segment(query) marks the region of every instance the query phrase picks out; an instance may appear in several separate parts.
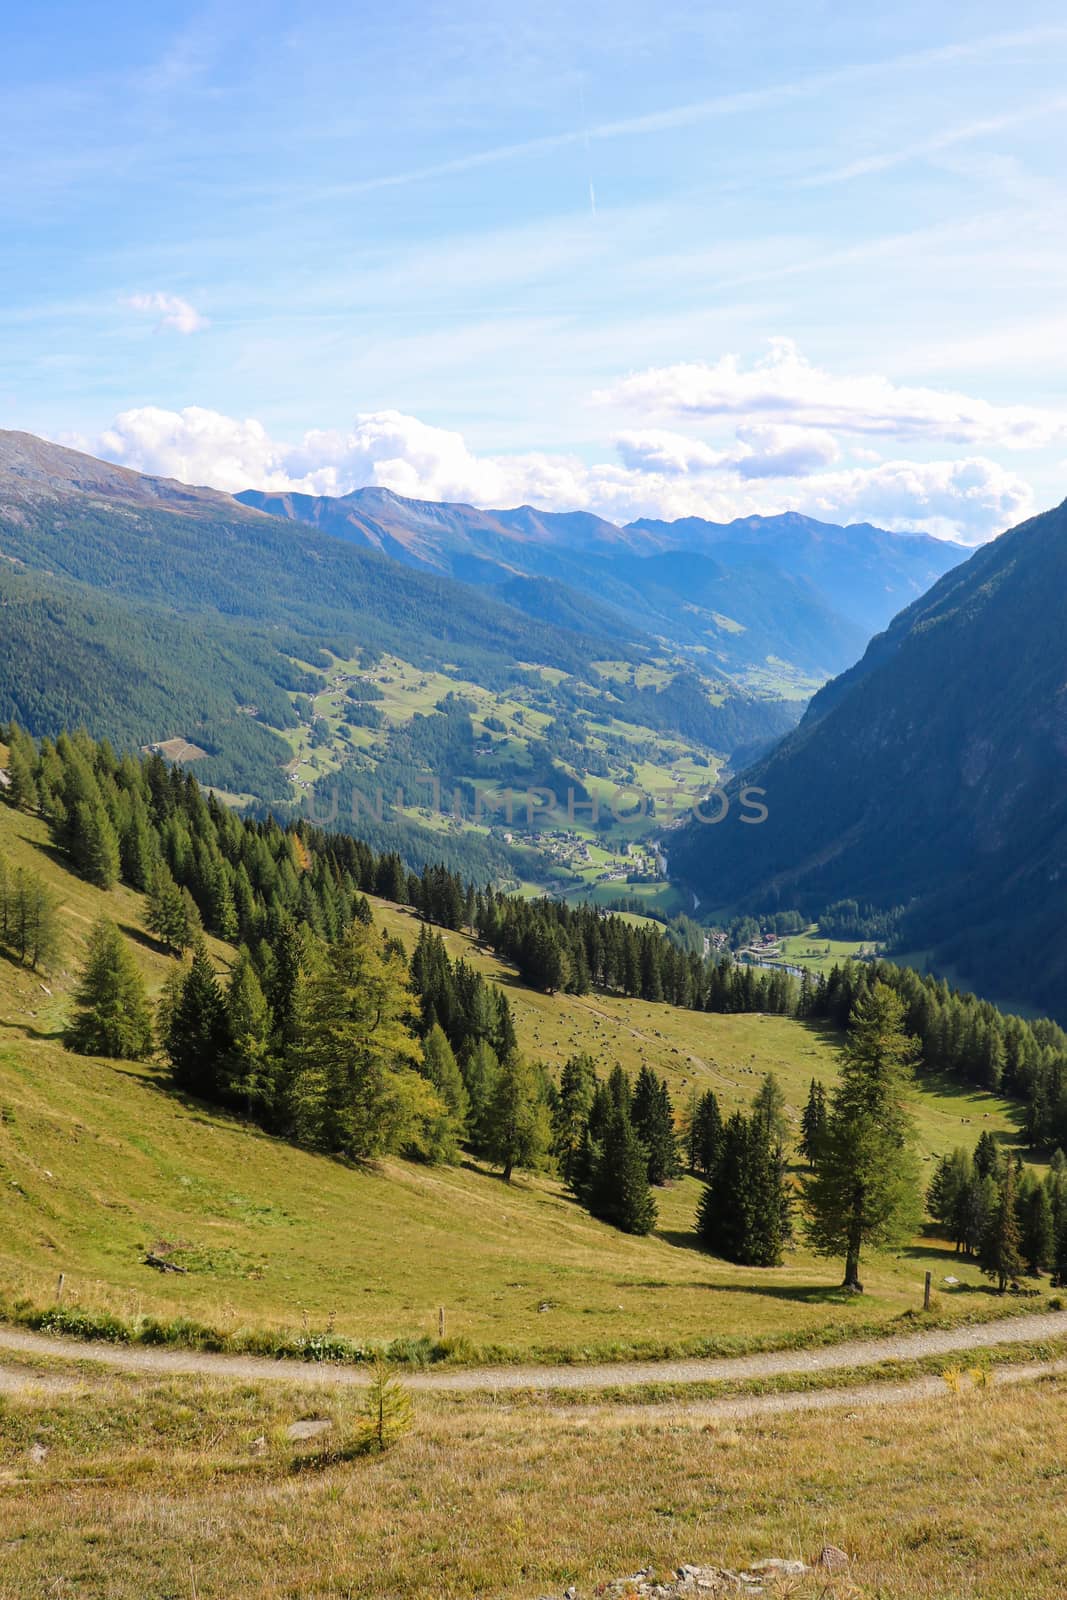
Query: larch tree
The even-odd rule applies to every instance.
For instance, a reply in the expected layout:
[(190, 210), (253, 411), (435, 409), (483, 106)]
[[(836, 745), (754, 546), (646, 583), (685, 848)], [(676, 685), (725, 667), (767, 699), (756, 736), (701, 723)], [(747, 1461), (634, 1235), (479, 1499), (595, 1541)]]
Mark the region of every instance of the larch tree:
[(912, 1236), (921, 1219), (916, 1134), (908, 1102), (917, 1052), (916, 1041), (904, 1030), (904, 1001), (887, 985), (877, 982), (855, 1004), (844, 1046), (841, 1073), (829, 1107), (825, 1133), (814, 1171), (805, 1181), (809, 1241), (820, 1255), (845, 1257), (844, 1288), (862, 1293), (859, 1271), (863, 1247), (888, 1247)]
[(68, 1046), (79, 1053), (105, 1056), (120, 1059), (140, 1060), (149, 1055), (153, 1047), (152, 1015), (141, 974), (123, 936), (112, 921), (102, 917), (91, 930), (86, 961), (75, 994), (75, 1011), (66, 1039)]
[(515, 1167), (537, 1170), (545, 1166), (552, 1141), (552, 1130), (539, 1079), (532, 1066), (520, 1056), (514, 1055), (501, 1066), (487, 1111), (486, 1152), (490, 1160), (503, 1169), (504, 1182), (510, 1182)]

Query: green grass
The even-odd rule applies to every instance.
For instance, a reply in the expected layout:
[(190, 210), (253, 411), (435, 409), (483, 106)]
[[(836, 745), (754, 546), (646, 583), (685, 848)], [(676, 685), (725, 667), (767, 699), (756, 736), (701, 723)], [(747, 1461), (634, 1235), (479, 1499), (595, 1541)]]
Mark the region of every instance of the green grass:
[[(44, 979), (0, 963), (0, 1286), (6, 1300), (51, 1306), (59, 1273), (65, 1273), (65, 1304), (134, 1325), (188, 1319), (229, 1341), (264, 1334), (283, 1340), (329, 1329), (357, 1343), (436, 1338), (438, 1306), (446, 1307), (447, 1334), (468, 1357), (580, 1359), (586, 1356), (724, 1351), (815, 1341), (886, 1325), (917, 1304), (924, 1269), (958, 1273), (967, 1286), (947, 1303), (950, 1316), (991, 1314), (998, 1304), (937, 1240), (921, 1239), (897, 1257), (871, 1260), (868, 1295), (857, 1301), (836, 1292), (838, 1268), (798, 1250), (775, 1272), (735, 1269), (698, 1251), (691, 1231), (700, 1187), (690, 1178), (659, 1194), (660, 1228), (650, 1239), (629, 1239), (587, 1217), (551, 1178), (525, 1178), (509, 1187), (479, 1164), (433, 1169), (393, 1160), (363, 1171), (291, 1148), (231, 1118), (176, 1097), (161, 1068), (85, 1059), (66, 1053), (59, 1040), (80, 947), (102, 908), (126, 927), (152, 988), (172, 966), (144, 933), (140, 897), (122, 889), (105, 895), (67, 873), (48, 850), (43, 824), (0, 807), (0, 846), (10, 858), (42, 869), (61, 895), (69, 942), (57, 972)], [(750, 1101), (764, 1072), (776, 1071), (795, 1121), (812, 1075), (831, 1081), (837, 1066), (834, 1036), (780, 1018), (716, 1017), (607, 996), (549, 997), (521, 988), (504, 966), (463, 936), (448, 934), (446, 944), (507, 985), (522, 1045), (554, 1068), (583, 1048), (606, 1070), (617, 1061), (632, 1072), (645, 1060), (666, 1076), (679, 1102), (692, 1090), (714, 1087), (727, 1111)], [(982, 1127), (1015, 1138), (1013, 1109), (1003, 1101), (941, 1085), (916, 1100), (926, 1154), (975, 1140)], [(174, 1247), (188, 1275), (160, 1274), (143, 1264), (144, 1252), (162, 1241)], [(375, 902), (377, 918), (412, 944), (418, 927), (408, 911)]]

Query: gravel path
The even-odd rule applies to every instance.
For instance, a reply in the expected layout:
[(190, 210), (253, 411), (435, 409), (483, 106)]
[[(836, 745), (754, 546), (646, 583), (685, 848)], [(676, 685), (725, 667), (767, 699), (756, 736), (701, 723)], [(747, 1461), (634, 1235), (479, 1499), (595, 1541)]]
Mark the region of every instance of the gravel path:
[[(568, 1366), (536, 1365), (412, 1372), (403, 1379), (410, 1390), (447, 1392), (502, 1391), (525, 1389), (570, 1390), (658, 1384), (680, 1384), (810, 1374), (882, 1362), (976, 1350), (1007, 1343), (1037, 1342), (1067, 1336), (1067, 1311), (1023, 1315), (987, 1323), (876, 1339), (851, 1340), (816, 1349), (783, 1351), (726, 1358), (610, 1363)], [(191, 1374), (251, 1380), (275, 1380), (327, 1386), (365, 1386), (369, 1378), (365, 1368), (183, 1350), (79, 1341), (43, 1335), (0, 1323), (0, 1348), (29, 1354), (79, 1360), (125, 1371), (166, 1375)]]

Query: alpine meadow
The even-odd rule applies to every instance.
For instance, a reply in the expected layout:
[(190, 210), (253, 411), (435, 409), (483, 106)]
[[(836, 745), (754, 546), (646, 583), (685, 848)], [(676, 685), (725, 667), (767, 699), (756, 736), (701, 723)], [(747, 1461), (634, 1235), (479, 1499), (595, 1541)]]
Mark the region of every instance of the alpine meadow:
[(1062, 342), (1064, 18), (1050, 4), (825, 8), (528, 4), (222, 5), (82, 14), (48, 1), (6, 29), (0, 468), (0, 1600), (698, 1600), (1054, 1600), (1067, 1559), (1058, 1440), (1067, 1422), (1067, 522)]

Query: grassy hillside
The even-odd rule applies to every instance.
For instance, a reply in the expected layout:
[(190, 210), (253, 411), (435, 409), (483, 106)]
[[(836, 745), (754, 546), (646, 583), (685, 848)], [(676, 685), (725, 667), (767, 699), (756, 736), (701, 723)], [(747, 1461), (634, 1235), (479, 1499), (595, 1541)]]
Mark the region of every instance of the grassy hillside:
[[(44, 979), (0, 962), (0, 1283), (6, 1298), (52, 1304), (60, 1271), (68, 1303), (133, 1317), (188, 1318), (223, 1329), (323, 1330), (369, 1339), (436, 1335), (438, 1306), (446, 1306), (447, 1334), (471, 1349), (516, 1356), (736, 1348), (831, 1337), (834, 1331), (884, 1323), (917, 1304), (924, 1269), (958, 1273), (968, 1287), (942, 1296), (939, 1313), (952, 1318), (997, 1310), (995, 1297), (976, 1291), (977, 1275), (930, 1240), (870, 1266), (870, 1295), (858, 1301), (833, 1289), (839, 1269), (798, 1250), (775, 1272), (737, 1269), (697, 1251), (691, 1230), (699, 1186), (689, 1179), (660, 1194), (660, 1229), (648, 1239), (628, 1238), (590, 1219), (552, 1179), (523, 1179), (509, 1188), (483, 1167), (429, 1168), (393, 1160), (360, 1172), (287, 1146), (224, 1115), (177, 1098), (161, 1069), (70, 1056), (59, 1041), (81, 946), (95, 916), (104, 909), (126, 929), (151, 986), (158, 989), (170, 964), (145, 934), (140, 897), (122, 888), (105, 894), (72, 877), (50, 850), (42, 823), (0, 806), (0, 847), (13, 864), (31, 864), (49, 879), (61, 900), (68, 946), (55, 972)], [(554, 1066), (584, 1047), (606, 1068), (617, 1060), (632, 1071), (646, 1059), (666, 1074), (677, 1096), (711, 1084), (729, 1109), (750, 1099), (764, 1071), (778, 1073), (795, 1116), (813, 1073), (829, 1081), (836, 1067), (833, 1039), (786, 1019), (710, 1016), (595, 995), (551, 998), (520, 989), (497, 963), (456, 934), (446, 941), (508, 986), (521, 1043)], [(1012, 1138), (1012, 1109), (998, 1099), (947, 1092), (922, 1095), (919, 1118), (927, 1152), (974, 1140), (983, 1126)], [(188, 1274), (160, 1274), (144, 1264), (144, 1252), (165, 1241)], [(417, 929), (407, 912), (378, 902), (377, 916), (411, 943)], [(214, 944), (221, 965), (231, 951)]]

